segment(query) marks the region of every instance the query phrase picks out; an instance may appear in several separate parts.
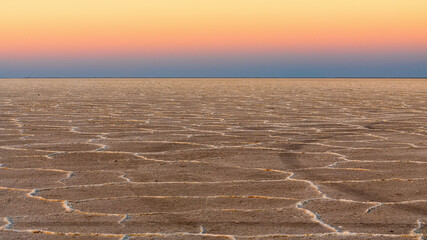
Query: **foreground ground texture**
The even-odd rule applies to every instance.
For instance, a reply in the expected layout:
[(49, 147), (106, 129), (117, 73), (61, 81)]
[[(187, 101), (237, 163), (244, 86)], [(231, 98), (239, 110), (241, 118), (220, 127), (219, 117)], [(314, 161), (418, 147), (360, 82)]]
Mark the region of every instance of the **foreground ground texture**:
[(97, 240), (120, 239), (292, 239), (427, 239), (427, 84), (426, 80), (294, 79), (28, 79), (24, 80), (2, 79), (0, 83), (0, 239), (93, 239)]

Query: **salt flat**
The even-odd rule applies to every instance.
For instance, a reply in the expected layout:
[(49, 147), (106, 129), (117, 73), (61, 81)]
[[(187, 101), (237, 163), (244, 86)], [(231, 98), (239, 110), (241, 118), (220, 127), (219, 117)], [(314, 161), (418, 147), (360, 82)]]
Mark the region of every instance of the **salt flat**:
[(427, 80), (423, 79), (0, 79), (0, 239), (268, 239), (425, 239), (427, 235), (427, 116)]

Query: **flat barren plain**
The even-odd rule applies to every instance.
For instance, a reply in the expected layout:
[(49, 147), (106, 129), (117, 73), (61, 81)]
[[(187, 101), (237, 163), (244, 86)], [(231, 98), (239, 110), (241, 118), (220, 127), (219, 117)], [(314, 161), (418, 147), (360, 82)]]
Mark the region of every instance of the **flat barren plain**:
[(188, 240), (301, 239), (381, 239), (427, 239), (427, 221), (427, 79), (0, 79), (0, 239), (47, 239), (52, 240), (75, 239), (116, 240), (171, 239)]

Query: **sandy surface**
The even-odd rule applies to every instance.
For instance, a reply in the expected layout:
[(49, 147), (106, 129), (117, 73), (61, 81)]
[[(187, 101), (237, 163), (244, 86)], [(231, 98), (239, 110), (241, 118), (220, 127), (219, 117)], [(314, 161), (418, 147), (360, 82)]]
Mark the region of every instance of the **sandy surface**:
[(210, 239), (361, 239), (425, 239), (427, 235), (427, 116), (427, 80), (345, 79), (294, 80), (289, 79), (0, 79), (0, 239)]

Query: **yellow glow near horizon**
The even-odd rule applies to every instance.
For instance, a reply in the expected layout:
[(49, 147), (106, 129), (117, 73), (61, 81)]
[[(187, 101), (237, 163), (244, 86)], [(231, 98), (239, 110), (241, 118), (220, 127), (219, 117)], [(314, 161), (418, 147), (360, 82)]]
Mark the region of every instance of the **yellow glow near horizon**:
[(351, 49), (365, 47), (427, 47), (427, 0), (253, 0), (82, 0), (21, 0), (9, 1), (3, 0), (0, 9), (0, 53), (14, 54), (25, 53), (63, 53), (93, 51), (110, 51), (114, 52), (131, 51), (167, 51), (199, 49), (209, 51), (221, 49), (261, 49), (268, 48), (291, 49), (295, 48), (310, 49), (325, 47), (339, 47)]

